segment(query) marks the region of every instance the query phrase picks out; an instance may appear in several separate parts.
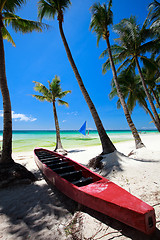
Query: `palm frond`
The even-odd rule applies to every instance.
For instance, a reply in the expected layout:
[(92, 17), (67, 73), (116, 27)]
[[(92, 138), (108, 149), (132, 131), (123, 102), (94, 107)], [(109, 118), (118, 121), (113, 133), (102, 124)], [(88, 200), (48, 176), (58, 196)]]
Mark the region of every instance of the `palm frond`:
[[(115, 55), (120, 53), (124, 51), (125, 51), (124, 48), (116, 44), (115, 44), (111, 46), (111, 49), (112, 55)], [(104, 50), (100, 56), (100, 58), (108, 57), (106, 58), (108, 58), (109, 56), (108, 52), (108, 48), (105, 50)]]
[(116, 95), (117, 97), (117, 90), (114, 86), (109, 94), (109, 99), (112, 100)]
[(150, 25), (150, 29), (152, 29), (158, 36), (159, 34), (160, 22), (159, 18), (157, 21), (153, 22), (151, 26)]
[(5, 13), (3, 16), (3, 18), (5, 26), (11, 25), (11, 26), (15, 31), (16, 32), (21, 31), (19, 32), (25, 33), (35, 31), (33, 30), (40, 32), (43, 30), (41, 29), (48, 28), (48, 25), (44, 24), (43, 24), (39, 22), (23, 19), (16, 15), (11, 13)]
[(150, 52), (156, 54), (160, 52), (160, 39), (158, 38), (159, 39), (155, 39), (145, 43), (139, 47), (139, 52), (141, 52), (143, 54), (147, 52)]
[(1, 0), (0, 3), (0, 12), (2, 12), (4, 10), (8, 12), (12, 12), (13, 13), (24, 4), (26, 3), (26, 0)]
[(64, 91), (59, 94), (59, 97), (60, 99), (64, 97), (69, 93), (71, 93), (71, 91), (69, 90), (65, 91)]
[(108, 50), (109, 49), (105, 49), (101, 54), (99, 57), (100, 58), (108, 57), (107, 58), (109, 57)]
[(56, 8), (53, 7), (50, 1), (40, 0), (38, 3), (38, 17), (40, 20), (41, 22), (44, 16), (45, 17), (49, 19), (49, 18), (53, 18), (54, 19), (56, 12)]
[(128, 109), (130, 113), (132, 113), (134, 108), (136, 105), (136, 100), (133, 92), (130, 92), (128, 96), (127, 103)]
[(117, 72), (118, 73), (125, 68), (128, 67), (129, 64), (131, 67), (134, 61), (133, 57), (132, 59), (129, 58), (127, 59), (118, 67)]
[(32, 95), (32, 97), (34, 97), (38, 100), (43, 102), (44, 101), (48, 101), (47, 97), (39, 95)]
[(69, 107), (69, 104), (67, 102), (60, 99), (58, 99), (58, 104), (61, 105), (66, 105), (64, 106)]
[(3, 39), (5, 39), (9, 42), (15, 47), (16, 46), (15, 43), (12, 38), (10, 34), (7, 30), (6, 27), (4, 27), (1, 29), (2, 33)]
[(48, 89), (42, 84), (38, 82), (34, 81), (32, 82), (36, 84), (35, 85), (34, 90), (39, 92), (40, 93), (45, 97), (48, 99), (50, 99), (50, 102), (52, 102), (52, 95), (50, 91), (48, 90), (50, 89)]
[(155, 0), (149, 5), (149, 9), (151, 12), (150, 13), (150, 17), (151, 21), (155, 21), (154, 22), (159, 19), (160, 19), (160, 3), (156, 0)]
[(121, 103), (120, 99), (118, 99), (117, 104), (117, 109), (120, 109), (121, 107)]
[(141, 60), (143, 63), (143, 64), (147, 70), (151, 72), (151, 71), (155, 73), (155, 70), (156, 72), (159, 68), (158, 64), (156, 63), (157, 62), (152, 59), (148, 58), (145, 56), (141, 56)]
[(106, 74), (107, 70), (110, 70), (111, 67), (109, 58), (108, 58), (105, 63), (102, 64), (102, 73), (105, 74)]
[(148, 15), (145, 20), (143, 24), (141, 29), (142, 31), (146, 29), (149, 25), (150, 21), (149, 19), (149, 15)]

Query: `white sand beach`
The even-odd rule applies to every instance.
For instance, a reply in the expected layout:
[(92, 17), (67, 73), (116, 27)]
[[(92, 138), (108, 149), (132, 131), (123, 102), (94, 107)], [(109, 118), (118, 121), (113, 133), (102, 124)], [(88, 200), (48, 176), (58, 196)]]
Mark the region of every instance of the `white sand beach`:
[[(33, 156), (33, 152), (27, 152), (13, 153), (14, 160), (23, 165), (37, 176), (39, 180), (29, 185), (25, 185), (10, 187), (4, 189), (0, 189), (0, 240), (30, 240), (28, 239), (47, 240), (55, 239), (64, 240), (74, 239), (81, 240), (92, 239), (96, 240), (100, 239), (103, 240), (116, 239), (121, 240), (128, 239), (141, 240), (151, 239), (156, 240), (160, 239), (160, 134), (141, 134), (142, 140), (146, 147), (141, 149), (136, 150), (134, 140), (122, 142), (115, 144), (117, 151), (108, 155), (103, 159), (104, 169), (99, 173), (117, 184), (155, 208), (157, 227), (156, 231), (153, 236), (148, 236), (117, 221), (101, 214), (81, 206), (66, 197), (58, 191), (50, 187), (43, 178), (34, 162)], [(70, 149), (68, 157), (82, 164), (87, 165), (89, 160), (101, 153), (101, 146), (92, 147), (77, 149)], [(126, 156), (133, 150), (133, 154), (128, 157)]]

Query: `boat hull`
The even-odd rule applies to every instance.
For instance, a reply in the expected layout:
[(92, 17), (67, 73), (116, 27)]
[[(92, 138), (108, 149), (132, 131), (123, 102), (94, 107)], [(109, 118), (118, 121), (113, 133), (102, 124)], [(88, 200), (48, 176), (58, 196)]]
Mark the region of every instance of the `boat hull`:
[[(79, 203), (95, 210), (118, 220), (130, 226), (147, 234), (150, 234), (154, 232), (156, 227), (155, 213), (154, 208), (149, 205), (131, 194), (125, 190), (114, 183), (103, 177), (93, 172), (87, 168), (76, 162), (68, 158), (54, 152), (48, 150), (42, 149), (34, 149), (34, 156), (36, 164), (48, 180), (58, 189), (64, 194), (75, 201)], [(37, 153), (42, 151), (66, 162), (70, 167), (74, 165), (74, 170), (82, 172), (84, 178), (88, 179), (92, 177), (92, 182), (83, 186), (79, 186), (75, 185), (75, 181), (71, 182), (62, 177), (67, 173), (58, 174), (47, 164), (48, 160), (44, 163), (37, 155)]]

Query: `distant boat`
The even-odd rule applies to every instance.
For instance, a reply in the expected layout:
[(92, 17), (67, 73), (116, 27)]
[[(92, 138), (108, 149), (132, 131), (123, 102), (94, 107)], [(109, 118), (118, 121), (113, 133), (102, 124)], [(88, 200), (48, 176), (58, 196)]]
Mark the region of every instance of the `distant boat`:
[(79, 130), (79, 132), (85, 136), (86, 136), (86, 120)]

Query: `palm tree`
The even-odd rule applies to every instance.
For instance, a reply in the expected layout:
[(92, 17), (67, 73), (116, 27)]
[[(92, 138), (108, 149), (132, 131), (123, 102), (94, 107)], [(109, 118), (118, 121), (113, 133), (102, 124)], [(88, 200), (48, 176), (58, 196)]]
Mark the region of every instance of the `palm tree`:
[(58, 19), (60, 33), (66, 52), (67, 56), (72, 68), (80, 88), (82, 93), (89, 108), (95, 123), (100, 139), (101, 140), (103, 153), (110, 153), (115, 151), (115, 148), (113, 144), (106, 133), (106, 132), (101, 121), (94, 105), (84, 85), (81, 77), (75, 63), (73, 58), (64, 33), (63, 29), (64, 13), (65, 9), (66, 9), (70, 6), (71, 2), (70, 0), (40, 0), (38, 4), (39, 4), (39, 11), (38, 15), (40, 20), (42, 21), (43, 17), (52, 18), (53, 20), (57, 14), (57, 21)]
[(14, 160), (12, 158), (12, 123), (11, 104), (9, 92), (7, 82), (5, 67), (5, 61), (4, 46), (3, 39), (7, 39), (10, 42), (15, 46), (15, 44), (10, 34), (7, 30), (7, 26), (8, 26), (12, 27), (15, 32), (19, 31), (23, 33), (31, 32), (34, 30), (38, 31), (42, 31), (43, 24), (33, 21), (26, 20), (21, 18), (15, 14), (15, 11), (23, 5), (26, 1), (24, 0), (1, 0), (0, 3), (0, 85), (3, 101), (3, 140), (2, 151), (1, 155), (0, 160), (1, 167), (5, 165), (6, 167), (12, 165), (17, 165), (18, 164), (14, 164)]
[(140, 148), (144, 146), (136, 128), (132, 120), (126, 104), (118, 82), (117, 75), (112, 55), (109, 38), (109, 32), (108, 28), (112, 23), (113, 25), (113, 14), (111, 10), (112, 4), (112, 0), (110, 0), (108, 6), (108, 8), (105, 3), (101, 5), (100, 3), (95, 3), (91, 8), (92, 17), (90, 25), (90, 29), (97, 34), (97, 45), (102, 37), (106, 41), (107, 45), (107, 50), (109, 57), (109, 61), (111, 66), (113, 77), (114, 82), (117, 90), (118, 96), (121, 102), (122, 107), (129, 126), (132, 132), (133, 136), (135, 140), (136, 148)]
[(148, 62), (148, 64), (153, 64), (153, 62), (144, 55), (147, 52), (151, 52), (156, 50), (158, 52), (160, 49), (160, 39), (158, 38), (155, 39), (155, 34), (152, 30), (147, 28), (148, 24), (148, 17), (145, 21), (142, 27), (142, 29), (136, 22), (136, 18), (132, 16), (128, 19), (124, 19), (119, 23), (114, 26), (114, 29), (119, 36), (119, 38), (115, 40), (119, 42), (119, 46), (115, 45), (113, 47), (116, 53), (116, 60), (123, 61), (124, 61), (120, 67), (118, 68), (120, 69), (129, 64), (131, 64), (135, 63), (137, 67), (143, 87), (149, 102), (156, 121), (157, 123), (158, 128), (160, 128), (160, 119), (157, 112), (153, 102), (152, 99), (151, 95), (149, 93), (142, 71), (139, 60), (140, 59), (144, 62)]
[[(154, 117), (152, 113), (148, 107), (146, 100), (146, 95), (143, 89), (139, 76), (135, 74), (135, 70), (132, 66), (132, 68), (128, 68), (120, 72), (120, 73), (118, 76), (118, 81), (122, 92), (125, 99), (127, 99), (127, 105), (130, 112), (131, 113), (133, 112), (134, 106), (135, 108), (137, 101), (139, 105), (140, 106), (149, 114), (151, 118), (153, 123), (154, 123), (158, 130), (160, 130), (156, 125), (156, 122)], [(117, 92), (117, 90), (113, 81), (112, 82), (112, 89), (109, 95), (110, 99), (112, 99), (116, 96), (118, 95)], [(119, 99), (117, 102), (117, 106), (118, 110), (121, 106), (121, 103)]]
[(71, 91), (62, 91), (60, 84), (60, 80), (58, 76), (56, 76), (56, 74), (54, 79), (52, 79), (52, 82), (48, 81), (49, 85), (49, 88), (46, 87), (41, 83), (34, 81), (35, 85), (34, 89), (43, 95), (32, 95), (32, 96), (41, 101), (45, 101), (49, 102), (53, 104), (53, 110), (55, 123), (56, 133), (56, 147), (54, 151), (56, 151), (64, 155), (65, 153), (66, 155), (67, 151), (63, 149), (60, 136), (60, 131), (58, 119), (56, 107), (56, 101), (57, 101), (59, 105), (64, 105), (68, 107), (68, 103), (67, 102), (62, 100), (62, 98), (66, 96), (69, 93), (71, 93)]

